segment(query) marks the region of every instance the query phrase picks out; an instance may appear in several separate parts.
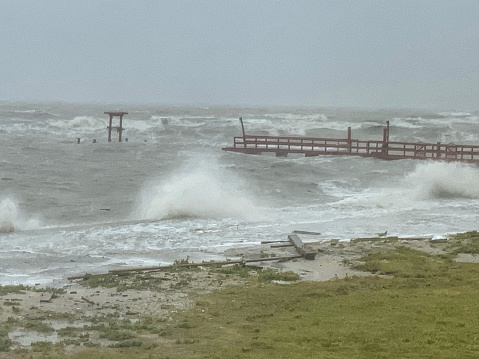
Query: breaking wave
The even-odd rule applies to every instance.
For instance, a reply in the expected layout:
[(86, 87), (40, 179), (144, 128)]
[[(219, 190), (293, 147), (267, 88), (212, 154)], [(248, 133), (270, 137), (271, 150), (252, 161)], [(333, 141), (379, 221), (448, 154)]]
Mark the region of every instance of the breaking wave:
[(9, 233), (14, 231), (15, 227), (15, 221), (18, 215), (17, 208), (14, 202), (10, 199), (4, 199), (0, 204), (0, 233)]
[(0, 203), (0, 233), (9, 233), (13, 232), (17, 230), (26, 230), (40, 227), (38, 219), (32, 219), (26, 220), (21, 214), (18, 208), (17, 204), (13, 199), (9, 198), (4, 198)]
[(416, 198), (420, 200), (425, 199), (455, 198), (472, 199), (479, 199), (479, 169), (470, 165), (458, 163), (453, 163), (438, 162), (434, 163), (421, 164), (416, 166), (415, 170), (405, 177), (404, 182), (407, 187), (412, 188)]
[(373, 189), (368, 189), (355, 196), (341, 201), (350, 206), (352, 202), (356, 205), (368, 207), (372, 205), (382, 208), (386, 211), (403, 210), (414, 208), (423, 208), (426, 212), (431, 205), (430, 201), (441, 200), (479, 200), (479, 169), (470, 165), (459, 163), (431, 162), (418, 164), (412, 172), (406, 174), (394, 184), (388, 184), (388, 186), (377, 191)]
[(107, 125), (107, 121), (105, 118), (101, 118), (89, 116), (77, 116), (70, 120), (53, 120), (49, 121), (49, 125), (63, 129), (78, 130), (88, 130), (93, 131), (101, 129), (105, 129)]
[(141, 203), (135, 215), (143, 219), (202, 218), (228, 218), (232, 217), (245, 218), (256, 215), (259, 211), (247, 194), (241, 192), (238, 188), (238, 180), (216, 166), (210, 163), (201, 162), (196, 164), (192, 162), (163, 181), (154, 183), (146, 187), (141, 194)]

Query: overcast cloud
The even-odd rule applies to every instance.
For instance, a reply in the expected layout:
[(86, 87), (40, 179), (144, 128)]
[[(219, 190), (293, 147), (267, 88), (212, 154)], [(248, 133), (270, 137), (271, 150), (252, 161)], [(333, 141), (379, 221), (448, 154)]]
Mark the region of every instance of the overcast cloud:
[(409, 0), (387, 1), (294, 0), (288, 1), (232, 1), (224, 0), (122, 1), (83, 0), (77, 1), (3, 0), (0, 5), (2, 20), (0, 24), (0, 100), (183, 104), (216, 104), (346, 106), (356, 106), (373, 108), (410, 107), (473, 110), (479, 108), (479, 1), (431, 1)]

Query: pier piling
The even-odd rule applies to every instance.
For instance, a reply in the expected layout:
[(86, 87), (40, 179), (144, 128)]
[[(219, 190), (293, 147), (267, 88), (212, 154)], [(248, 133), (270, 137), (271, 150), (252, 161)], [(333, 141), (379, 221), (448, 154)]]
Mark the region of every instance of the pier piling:
[[(114, 128), (117, 132), (119, 137), (119, 142), (122, 142), (122, 132), (124, 129), (122, 126), (123, 116), (129, 113), (127, 112), (105, 112), (103, 113), (109, 115), (109, 125), (107, 126), (108, 132), (108, 142), (111, 142), (111, 133)], [(119, 126), (112, 126), (113, 118), (114, 117), (119, 117)]]

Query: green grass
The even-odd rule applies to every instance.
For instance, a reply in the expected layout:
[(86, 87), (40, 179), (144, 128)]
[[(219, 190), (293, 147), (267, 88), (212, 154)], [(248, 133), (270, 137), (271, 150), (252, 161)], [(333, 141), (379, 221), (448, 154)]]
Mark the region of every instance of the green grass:
[(417, 251), (404, 246), (401, 246), (392, 251), (391, 250), (372, 253), (363, 258), (363, 263), (355, 266), (353, 268), (361, 270), (383, 275), (392, 275), (403, 278), (427, 278), (440, 275), (446, 270), (452, 266), (453, 262), (446, 257), (434, 256)]
[(8, 330), (5, 329), (7, 328), (0, 328), (0, 352), (8, 351), (12, 343), (8, 336)]
[(453, 236), (450, 241), (452, 250), (456, 254), (460, 253), (475, 254), (479, 254), (479, 232), (475, 231), (469, 231), (471, 232), (460, 233)]
[[(190, 327), (184, 336), (196, 341), (194, 345), (200, 355), (184, 357), (239, 358), (394, 358), (473, 358), (479, 347), (476, 328), (479, 324), (479, 305), (475, 298), (479, 293), (478, 284), (471, 288), (471, 280), (479, 274), (477, 264), (471, 272), (471, 266), (467, 265), (457, 270), (464, 270), (464, 280), (432, 281), (426, 284), (420, 282), (407, 284), (403, 279), (385, 279), (376, 277), (354, 278), (323, 283), (299, 283), (286, 286), (267, 285), (252, 289), (240, 288), (219, 292), (203, 300), (188, 320)], [(407, 282), (417, 282), (409, 276)], [(176, 337), (182, 333), (173, 333)]]
[(50, 292), (54, 294), (60, 294), (65, 292), (65, 290), (61, 288), (49, 288), (51, 287), (41, 288), (32, 287), (21, 285), (6, 285), (4, 286), (0, 285), (0, 296), (3, 296), (9, 294), (23, 293), (27, 290), (31, 290), (37, 292)]
[(0, 286), (0, 296), (3, 296), (11, 293), (15, 294), (16, 293), (23, 293), (29, 287), (22, 285), (8, 285), (4, 286)]
[(265, 268), (258, 272), (258, 279), (263, 282), (282, 281), (297, 281), (301, 278), (298, 274), (291, 271), (284, 272), (268, 268)]
[(243, 266), (236, 264), (235, 265), (221, 266), (211, 266), (207, 269), (211, 272), (215, 273), (219, 273), (227, 275), (237, 275), (243, 278), (247, 278), (250, 277), (252, 271), (260, 270), (260, 268), (248, 266)]
[[(240, 289), (223, 291), (202, 300), (201, 305), (187, 315), (184, 323), (173, 329), (172, 338), (176, 338), (174, 342), (162, 343), (161, 350), (128, 351), (117, 353), (100, 350), (104, 358), (125, 358), (131, 356), (138, 358), (367, 358), (476, 358), (479, 347), (477, 340), (477, 328), (479, 324), (478, 306), (475, 298), (479, 293), (478, 289), (463, 285), (446, 288), (419, 287), (415, 288), (399, 288), (392, 284), (387, 288), (381, 288), (381, 284), (392, 280), (369, 278), (365, 279), (351, 278), (348, 284), (333, 282), (325, 286), (319, 286), (315, 283), (301, 283), (284, 286), (267, 285), (250, 290)], [(87, 359), (93, 352), (85, 352), (74, 357)], [(357, 290), (358, 284), (362, 284), (374, 290)], [(349, 286), (349, 291), (340, 290), (338, 285)]]
[[(434, 256), (404, 247), (398, 247), (393, 250), (385, 250), (364, 256), (356, 267), (379, 275), (365, 277), (352, 277), (324, 282), (294, 282), (288, 285), (251, 280), (250, 285), (229, 287), (197, 298), (196, 306), (185, 312), (179, 312), (168, 321), (160, 322), (146, 318), (137, 323), (107, 323), (111, 338), (118, 340), (114, 348), (86, 348), (70, 357), (77, 359), (96, 357), (105, 359), (144, 358), (327, 358), (422, 358), (476, 358), (479, 351), (479, 280), (479, 263), (457, 263), (448, 255)], [(62, 358), (67, 356), (55, 351), (48, 351), (48, 358)], [(241, 275), (241, 268), (227, 269), (234, 274)], [(40, 358), (45, 353), (30, 353)]]
[(164, 279), (152, 277), (150, 274), (141, 274), (131, 273), (133, 274), (121, 275), (110, 274), (92, 275), (88, 274), (84, 276), (83, 280), (80, 282), (82, 286), (93, 288), (101, 287), (110, 288), (116, 288), (118, 292), (125, 291), (129, 289), (136, 290), (154, 290), (158, 291), (161, 290), (161, 285)]

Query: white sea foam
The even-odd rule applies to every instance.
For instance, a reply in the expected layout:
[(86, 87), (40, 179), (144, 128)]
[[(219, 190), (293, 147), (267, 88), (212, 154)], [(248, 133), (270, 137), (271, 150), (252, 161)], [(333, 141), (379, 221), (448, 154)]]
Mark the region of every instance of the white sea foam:
[(105, 118), (101, 118), (90, 116), (77, 116), (70, 120), (49, 120), (48, 123), (51, 126), (56, 127), (62, 129), (71, 130), (94, 131), (106, 128), (107, 124), (107, 120)]
[(424, 127), (424, 125), (421, 118), (394, 118), (394, 119), (391, 123), (391, 125), (395, 125), (394, 126), (399, 128), (416, 129), (420, 129)]
[(18, 212), (16, 204), (9, 198), (0, 201), (0, 233), (7, 233), (15, 231), (15, 222), (18, 216)]
[(268, 131), (270, 135), (282, 135), (305, 136), (308, 131), (313, 130), (324, 129), (344, 131), (345, 136), (348, 127), (355, 130), (367, 127), (383, 125), (376, 122), (369, 121), (363, 122), (355, 122), (337, 121), (334, 119), (330, 119), (321, 114), (302, 117), (284, 114), (284, 116), (288, 118), (280, 117), (276, 118), (271, 115), (264, 119), (249, 119), (245, 121), (245, 126), (246, 132), (251, 133), (262, 131)]
[(439, 115), (447, 117), (467, 117), (472, 115), (468, 112), (443, 112), (439, 113)]
[(436, 162), (417, 165), (414, 171), (406, 176), (404, 180), (405, 186), (412, 188), (416, 198), (421, 199), (454, 198), (479, 199), (479, 169), (470, 165), (455, 163)]
[(265, 114), (264, 116), (269, 118), (276, 119), (293, 120), (295, 121), (300, 120), (304, 122), (323, 122), (327, 121), (327, 116), (326, 116), (322, 114), (312, 114), (306, 115), (302, 114), (282, 113), (273, 113), (269, 114)]
[[(377, 190), (368, 189), (358, 198), (346, 199), (353, 202), (357, 201), (360, 205), (377, 206), (390, 212), (396, 209), (402, 211), (406, 211), (412, 209), (428, 209), (431, 205), (430, 201), (445, 200), (475, 200), (479, 199), (479, 169), (470, 165), (458, 163), (434, 162), (417, 164), (413, 171), (407, 174), (398, 182), (394, 184), (392, 188), (388, 187)], [(447, 203), (443, 203), (442, 206), (447, 206)]]
[(312, 130), (320, 128), (329, 128), (331, 124), (321, 121), (292, 120), (261, 119), (248, 119), (244, 124), (246, 132), (250, 134), (262, 131), (267, 131), (269, 135), (276, 136), (305, 136), (308, 130)]
[(40, 220), (33, 218), (27, 219), (21, 214), (17, 202), (13, 199), (8, 197), (1, 200), (0, 205), (0, 233), (9, 233), (13, 232), (18, 229), (22, 230), (26, 230), (39, 228), (40, 224)]
[(31, 110), (20, 110), (12, 111), (15, 113), (34, 113), (38, 110), (33, 109)]
[[(333, 205), (343, 211), (358, 211), (364, 214), (371, 210), (370, 217), (387, 214), (387, 218), (397, 217), (402, 213), (408, 213), (415, 211), (426, 214), (436, 211), (437, 201), (441, 201), (440, 207), (444, 211), (458, 212), (451, 207), (457, 206), (460, 200), (461, 206), (472, 206), (479, 198), (479, 169), (466, 164), (439, 162), (421, 162), (410, 172), (405, 174), (403, 178), (393, 182), (385, 183), (384, 187), (372, 188), (367, 188), (356, 193), (352, 192), (348, 194), (342, 189), (344, 198)], [(352, 218), (356, 215), (352, 212), (348, 215)], [(460, 215), (464, 217), (465, 213)], [(326, 192), (331, 195), (330, 191)], [(326, 186), (323, 190), (327, 190)]]
[(154, 115), (150, 118), (156, 122), (160, 121), (160, 123), (164, 125), (164, 124), (181, 127), (197, 127), (206, 125), (204, 119), (212, 119), (215, 117), (202, 117), (190, 116), (186, 117), (176, 116), (158, 116)]
[(160, 119), (155, 119), (153, 118), (147, 121), (143, 120), (137, 120), (127, 121), (125, 126), (125, 122), (123, 127), (128, 130), (133, 129), (140, 131), (148, 131), (152, 129), (156, 129), (160, 128), (160, 130), (163, 126), (163, 125)]
[(332, 121), (325, 124), (324, 127), (330, 129), (335, 130), (344, 131), (345, 135), (348, 128), (352, 128), (350, 129), (355, 130), (362, 129), (372, 127), (382, 126), (385, 124), (370, 121), (366, 121), (361, 123), (349, 122), (344, 121), (340, 122), (334, 121)]
[(220, 218), (233, 217), (246, 218), (259, 212), (250, 197), (238, 190), (238, 179), (233, 177), (210, 162), (199, 161), (193, 160), (164, 180), (152, 184), (146, 187), (141, 194), (141, 203), (136, 215), (143, 219), (186, 218), (190, 217), (207, 218)]

